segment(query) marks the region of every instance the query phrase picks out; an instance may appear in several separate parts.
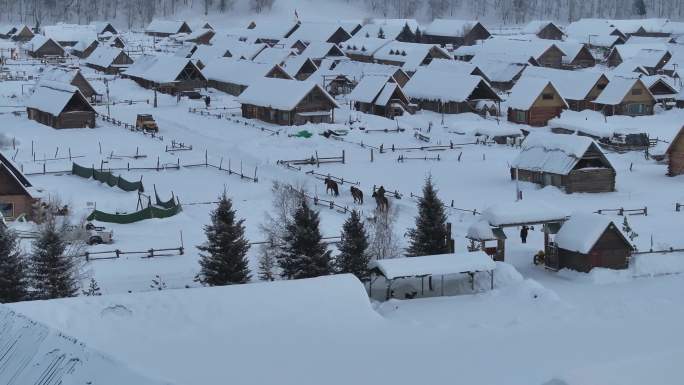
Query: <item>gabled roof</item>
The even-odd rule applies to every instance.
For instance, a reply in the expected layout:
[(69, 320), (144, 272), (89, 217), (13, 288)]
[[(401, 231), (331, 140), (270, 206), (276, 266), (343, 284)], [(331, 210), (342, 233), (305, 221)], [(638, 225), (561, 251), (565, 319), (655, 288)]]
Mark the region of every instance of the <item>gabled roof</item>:
[(109, 46), (101, 45), (97, 47), (85, 61), (85, 63), (96, 66), (106, 68), (110, 67), (118, 56), (124, 52), (122, 49)]
[(306, 57), (313, 59), (320, 59), (324, 58), (328, 56), (345, 56), (344, 52), (335, 44), (331, 43), (323, 42), (311, 42), (304, 50), (300, 55)]
[(38, 83), (45, 81), (52, 81), (60, 83), (71, 84), (77, 75), (79, 74), (80, 70), (76, 69), (70, 69), (59, 67), (53, 67), (55, 66), (47, 68), (40, 77)]
[(303, 56), (292, 56), (287, 58), (284, 62), (282, 67), (291, 77), (295, 77), (301, 71), (304, 66), (308, 65), (312, 67), (314, 72), (319, 68), (316, 65), (310, 58)]
[(598, 104), (611, 105), (618, 105), (626, 98), (632, 88), (638, 83), (642, 85), (645, 91), (650, 95), (653, 100), (655, 100), (646, 86), (639, 78), (628, 78), (617, 76), (610, 78), (610, 82), (594, 102)]
[(562, 51), (554, 40), (548, 40), (535, 38), (533, 39), (522, 39), (511, 36), (512, 37), (495, 37), (486, 40), (481, 44), (470, 47), (475, 52), (475, 56), (484, 56), (513, 54), (521, 56), (531, 57), (535, 59), (539, 59), (544, 54), (551, 49), (555, 47)]
[(624, 33), (616, 27), (611, 25), (610, 21), (603, 19), (585, 19), (587, 18), (570, 23), (565, 29), (565, 31), (568, 36), (577, 37), (586, 37), (590, 35), (610, 35), (617, 30), (621, 33)]
[(209, 62), (202, 71), (207, 79), (222, 82), (248, 86), (256, 80), (264, 77), (276, 66), (271, 64), (257, 63), (246, 60), (238, 60), (231, 58), (219, 58)]
[(610, 217), (604, 215), (575, 212), (570, 216), (569, 220), (565, 221), (553, 240), (559, 248), (584, 254), (588, 254), (593, 248), (602, 235), (610, 228), (616, 231), (627, 245), (632, 248), (630, 243), (620, 229)]
[(404, 72), (401, 68), (396, 66), (371, 63), (367, 63), (348, 60), (350, 61), (343, 61), (337, 64), (333, 69), (329, 69), (322, 74), (329, 75), (343, 75), (349, 79), (358, 81), (367, 75), (383, 75), (394, 76), (399, 71)]
[(467, 75), (476, 75), (476, 72), (482, 72), (474, 63), (457, 60), (447, 59), (433, 59), (425, 68), (445, 72), (451, 72), (456, 74)]
[(513, 81), (528, 65), (527, 61), (521, 62), (511, 61), (504, 57), (491, 58), (483, 55), (474, 58), (470, 62), (478, 67), (486, 76), (490, 82), (504, 82), (504, 83)]
[(33, 51), (33, 52), (37, 51), (41, 48), (46, 44), (51, 41), (56, 45), (60, 47), (62, 46), (59, 43), (54, 40), (43, 35), (36, 34), (25, 46), (29, 51)]
[(650, 89), (657, 84), (659, 84), (667, 88), (670, 92), (670, 94), (675, 95), (679, 92), (674, 84), (674, 79), (664, 75), (653, 75), (651, 76), (641, 76), (639, 77), (649, 89)]
[(280, 40), (290, 35), (293, 30), (298, 27), (298, 22), (285, 21), (275, 22), (270, 22), (264, 21), (257, 24), (252, 28), (238, 28), (227, 31), (227, 34), (244, 38), (253, 39), (257, 39)]
[(622, 37), (616, 35), (612, 35), (605, 33), (607, 34), (592, 34), (576, 36), (570, 36), (566, 41), (570, 42), (571, 41), (575, 42), (589, 45), (593, 47), (609, 48), (614, 46), (622, 41)]
[(437, 45), (430, 44), (410, 43), (396, 41), (392, 41), (378, 49), (373, 56), (376, 60), (383, 60), (403, 63), (402, 68), (406, 71), (416, 71), (431, 51), (435, 50), (442, 53), (445, 58), (450, 57), (449, 53)]
[(296, 51), (292, 49), (288, 48), (282, 48), (268, 47), (260, 52), (253, 60), (254, 61), (260, 63), (273, 64), (277, 64), (282, 65), (289, 57), (296, 56)]
[(69, 102), (74, 96), (82, 98), (85, 103), (89, 108), (89, 110), (94, 111), (90, 105), (80, 92), (77, 87), (68, 84), (45, 80), (39, 83), (31, 96), (26, 103), (27, 108), (31, 108), (48, 113), (52, 115), (57, 116), (61, 113)]
[(89, 40), (81, 40), (76, 43), (72, 48), (73, 51), (78, 51), (82, 52), (89, 48), (91, 45), (96, 44), (94, 45), (99, 45), (99, 41), (96, 39), (91, 39), (93, 40), (87, 39)]
[(481, 86), (489, 90), (493, 97), (491, 99), (498, 100), (498, 97), (488, 84), (479, 76), (440, 71), (423, 67), (417, 70), (405, 86), (404, 91), (410, 98), (415, 99), (438, 101), (443, 103), (454, 102), (464, 102), (470, 100), (470, 96)]
[(668, 49), (665, 45), (643, 44), (624, 44), (615, 46), (611, 52), (612, 56), (616, 51), (623, 61), (634, 60), (639, 62), (643, 65), (650, 67), (655, 67), (663, 58), (668, 53)]
[[(564, 62), (570, 63), (584, 50), (586, 46), (582, 43), (575, 42), (571, 41), (555, 41), (555, 45), (565, 54), (564, 59), (563, 57)], [(589, 54), (593, 55), (589, 50)]]
[(190, 34), (183, 36), (177, 40), (184, 41), (191, 41), (196, 40), (206, 35), (212, 36), (216, 33), (213, 29), (201, 28), (200, 29), (196, 29), (191, 32)]
[(408, 25), (411, 32), (415, 33), (419, 26), (416, 20), (412, 19), (373, 19), (371, 22), (363, 26), (355, 35), (356, 36), (363, 37), (378, 38), (382, 29), (382, 35), (384, 35), (384, 39), (392, 40), (396, 40), (402, 32), (405, 26)]
[(386, 39), (382, 39), (375, 37), (366, 37), (360, 34), (356, 34), (355, 36), (340, 45), (344, 52), (348, 54), (352, 54), (368, 56), (372, 56), (383, 47), (391, 43), (393, 40)]
[(526, 34), (538, 34), (542, 30), (548, 26), (551, 25), (559, 29), (561, 28), (552, 21), (544, 20), (536, 20), (530, 22), (524, 27), (521, 29), (521, 33)]
[(296, 30), (291, 34), (286, 37), (292, 39), (298, 39), (305, 42), (328, 42), (335, 34), (340, 33), (344, 36), (343, 40), (347, 40), (352, 37), (346, 30), (336, 23), (314, 22), (302, 22)]
[(189, 27), (185, 21), (162, 20), (158, 19), (153, 19), (150, 23), (145, 30), (146, 32), (159, 33), (170, 34), (174, 34), (178, 33), (182, 29), (184, 25)]
[(77, 42), (83, 40), (89, 40), (87, 41), (97, 40), (97, 33), (94, 26), (90, 25), (82, 25), (74, 24), (58, 23), (57, 25), (45, 26), (42, 29), (44, 35), (58, 42)]
[(316, 83), (309, 81), (301, 81), (273, 78), (262, 78), (254, 81), (237, 99), (241, 104), (249, 104), (271, 108), (286, 111), (291, 111), (311, 92), (317, 88), (335, 107), (339, 107), (335, 100), (322, 88)]
[(544, 67), (528, 66), (523, 73), (523, 78), (528, 77), (534, 77), (551, 81), (559, 93), (564, 99), (573, 100), (584, 100), (601, 78), (605, 78), (604, 74), (600, 72), (584, 71), (576, 71), (562, 70)]
[(166, 55), (144, 55), (137, 58), (135, 61), (124, 73), (126, 75), (143, 79), (157, 83), (170, 83), (175, 82), (186, 66), (190, 65), (196, 68), (201, 75), (201, 72), (190, 59)]
[(512, 167), (527, 170), (531, 170), (556, 174), (565, 175), (569, 174), (590, 148), (600, 153), (611, 168), (612, 167), (600, 148), (591, 138), (584, 136), (572, 135), (554, 134), (542, 132), (533, 132), (526, 137), (521, 146), (521, 151), (512, 163)]
[(255, 57), (262, 51), (268, 47), (266, 44), (254, 44), (241, 41), (237, 38), (232, 36), (221, 36), (217, 35), (212, 38), (210, 46), (204, 45), (200, 45), (192, 57), (199, 59), (206, 63), (211, 58), (224, 57), (227, 51), (229, 57), (237, 59), (243, 58), (248, 60), (252, 60)]
[(101, 34), (105, 33), (105, 29), (109, 27), (113, 28), (116, 32), (117, 31), (115, 27), (110, 22), (104, 21), (94, 21), (89, 24), (95, 29), (95, 30), (97, 34)]
[[(32, 185), (30, 182), (14, 163), (11, 159), (7, 157), (0, 151), (0, 166), (5, 168), (17, 183), (27, 195), (32, 196)], [(2, 216), (0, 213), (0, 219)]]
[(378, 96), (382, 91), (386, 84), (390, 82), (391, 77), (388, 75), (369, 75), (362, 78), (354, 88), (348, 97), (348, 99), (355, 102), (368, 103), (373, 103)]
[(473, 27), (480, 22), (476, 21), (470, 20), (444, 19), (435, 19), (426, 27), (423, 33), (427, 35), (455, 37), (462, 37), (468, 34)]
[[(547, 87), (550, 85), (557, 94), (558, 91), (551, 81), (543, 78), (529, 77), (521, 77), (512, 89), (510, 95), (507, 100), (510, 108), (521, 110), (529, 110)], [(567, 103), (561, 98), (567, 108)]]

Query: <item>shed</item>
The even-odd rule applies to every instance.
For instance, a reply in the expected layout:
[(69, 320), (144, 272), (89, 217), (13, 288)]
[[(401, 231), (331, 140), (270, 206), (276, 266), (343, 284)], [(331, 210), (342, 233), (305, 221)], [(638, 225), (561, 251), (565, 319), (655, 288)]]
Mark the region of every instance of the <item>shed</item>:
[(471, 20), (439, 19), (435, 19), (427, 26), (423, 32), (423, 42), (431, 44), (436, 44), (444, 46), (450, 44), (455, 47), (466, 45), (473, 45), (479, 40), (484, 40), (489, 38), (491, 34), (480, 22)]
[(315, 42), (324, 42), (338, 44), (348, 40), (353, 36), (337, 23), (315, 22), (302, 22), (297, 29), (288, 35), (284, 36), (290, 39), (297, 39), (306, 43)]
[(185, 42), (201, 45), (208, 45), (216, 33), (213, 29), (201, 28), (202, 29), (197, 29), (180, 39)]
[(449, 254), (383, 259), (372, 261), (369, 266), (371, 274), (384, 277), (387, 281), (386, 299), (388, 300), (393, 297), (392, 283), (397, 279), (421, 278), (421, 292), (424, 292), (423, 278), (437, 276), (442, 276), (442, 286), (441, 290), (443, 295), (443, 276), (467, 273), (470, 277), (472, 286), (474, 290), (476, 273), (485, 272), (489, 273), (490, 286), (493, 290), (494, 282), (493, 274), (497, 264), (485, 252), (474, 252), (476, 253)]
[(95, 127), (95, 111), (78, 89), (74, 86), (68, 84), (51, 81), (41, 81), (34, 91), (30, 98), (26, 102), (28, 118), (48, 126), (59, 129), (66, 128), (76, 128)]
[(306, 57), (312, 60), (316, 65), (316, 66), (320, 66), (322, 60), (326, 58), (337, 59), (345, 58), (345, 53), (340, 49), (338, 45), (331, 43), (311, 42), (300, 54), (300, 56)]
[(57, 23), (59, 24), (46, 26), (42, 27), (43, 34), (47, 37), (52, 39), (64, 47), (72, 47), (80, 41), (85, 41), (89, 42), (97, 39), (97, 34), (94, 27), (90, 25), (71, 24), (63, 23)]
[(312, 74), (318, 70), (318, 68), (314, 62), (309, 58), (304, 56), (298, 55), (300, 56), (291, 56), (286, 59), (282, 64), (282, 68), (293, 78), (299, 80), (307, 80)]
[(564, 54), (562, 62), (562, 67), (573, 69), (594, 67), (596, 64), (596, 59), (587, 45), (579, 42), (560, 41), (555, 43), (559, 49), (563, 51)]
[(91, 99), (97, 92), (87, 79), (83, 75), (81, 71), (77, 69), (70, 69), (59, 67), (51, 67), (43, 73), (40, 78), (39, 83), (46, 81), (51, 81), (68, 84), (77, 87), (82, 94), (88, 99)]
[(671, 102), (675, 101), (675, 98), (679, 92), (678, 92), (673, 83), (676, 80), (667, 76), (661, 75), (655, 75), (651, 76), (641, 76), (640, 78), (648, 88), (652, 95), (653, 95), (657, 102)]
[(532, 21), (522, 28), (521, 32), (524, 34), (529, 34), (536, 35), (539, 39), (556, 40), (563, 40), (565, 35), (561, 28), (552, 21), (536, 20)]
[(628, 78), (616, 76), (610, 79), (610, 82), (593, 103), (594, 110), (603, 112), (606, 116), (619, 115), (637, 116), (646, 115), (653, 115), (656, 100), (646, 85), (639, 78)]
[(76, 43), (71, 49), (71, 54), (79, 58), (84, 59), (90, 56), (90, 55), (100, 44), (98, 40), (83, 40)]
[(32, 186), (28, 180), (9, 158), (0, 151), (0, 222), (2, 217), (9, 219), (13, 219), (23, 214), (31, 218), (33, 211), (33, 207), (38, 199)]
[(367, 37), (361, 34), (357, 34), (349, 40), (339, 45), (343, 51), (350, 59), (361, 62), (373, 62), (373, 57), (375, 53), (383, 47), (391, 43), (392, 40), (378, 38), (373, 36)]
[(668, 169), (667, 176), (675, 176), (684, 174), (684, 127), (682, 127), (669, 145), (666, 152), (667, 156)]
[(569, 109), (576, 111), (593, 108), (591, 102), (595, 100), (608, 84), (609, 80), (603, 73), (590, 71), (572, 71), (541, 67), (528, 66), (523, 73), (523, 77), (534, 77), (551, 81), (562, 98), (567, 102)]
[(256, 63), (246, 60), (237, 60), (230, 58), (220, 58), (209, 62), (202, 72), (207, 78), (209, 86), (230, 94), (236, 96), (240, 95), (251, 83), (260, 78), (269, 77), (287, 79), (294, 79), (278, 65)]
[(272, 78), (261, 78), (254, 81), (237, 99), (241, 104), (242, 116), (251, 119), (258, 119), (270, 123), (281, 125), (301, 125), (307, 123), (330, 123), (334, 121), (334, 108), (339, 107), (336, 101), (320, 86), (314, 82)]
[(104, 45), (102, 45), (93, 51), (93, 53), (89, 56), (85, 62), (86, 66), (108, 74), (118, 74), (134, 63), (134, 62), (122, 49)]
[(564, 135), (536, 132), (528, 135), (522, 144), (520, 153), (511, 164), (511, 179), (533, 183), (543, 186), (554, 186), (563, 190), (567, 193), (575, 193), (579, 192), (590, 193), (610, 192), (615, 191), (615, 181), (616, 171), (601, 149), (594, 140), (586, 136)]
[(451, 59), (450, 54), (445, 50), (441, 48), (437, 45), (431, 44), (407, 43), (403, 42), (393, 41), (381, 47), (374, 53), (373, 58), (377, 63), (399, 66), (408, 73), (414, 73), (421, 65), (428, 65), (434, 59)]
[(33, 31), (27, 25), (23, 24), (16, 25), (9, 25), (3, 26), (0, 30), (0, 38), (5, 39), (10, 39), (16, 41), (25, 42), (31, 40), (35, 35)]
[(557, 270), (566, 268), (583, 272), (587, 272), (596, 267), (615, 269), (626, 269), (629, 264), (629, 259), (634, 249), (626, 237), (610, 217), (596, 214), (573, 213), (570, 218), (564, 223), (555, 237), (556, 252), (545, 257), (545, 266)]
[(28, 41), (24, 47), (27, 51), (29, 56), (35, 58), (58, 57), (62, 57), (66, 56), (65, 50), (55, 41), (42, 35), (36, 35), (29, 41)]
[(395, 116), (401, 116), (408, 108), (409, 102), (408, 98), (402, 89), (394, 80), (390, 75), (369, 75), (363, 77), (358, 83), (348, 97), (349, 100), (353, 102), (356, 110), (366, 113), (381, 116), (392, 119)]
[(174, 94), (180, 91), (192, 90), (206, 86), (206, 79), (198, 67), (192, 60), (184, 58), (166, 55), (144, 55), (137, 58), (133, 64), (121, 74), (123, 77), (132, 79), (142, 87), (150, 89), (155, 89), (161, 92), (166, 93)]
[(508, 99), (508, 121), (535, 126), (545, 126), (551, 118), (560, 116), (561, 112), (569, 107), (552, 82), (546, 79), (530, 77), (522, 77), (514, 86)]
[(94, 21), (89, 24), (94, 28), (94, 29), (98, 36), (101, 35), (111, 34), (112, 35), (118, 35), (119, 33), (112, 23), (105, 21)]
[(500, 101), (500, 99), (494, 90), (481, 77), (472, 75), (465, 75), (422, 68), (421, 67), (412, 77), (406, 85), (404, 90), (413, 103), (417, 104), (419, 108), (437, 112), (451, 114), (477, 111), (477, 102), (481, 100)]
[(184, 21), (180, 21), (164, 20), (156, 19), (151, 21), (147, 28), (145, 30), (145, 34), (152, 36), (159, 37), (169, 37), (169, 36), (181, 33), (190, 34), (192, 31), (189, 25)]

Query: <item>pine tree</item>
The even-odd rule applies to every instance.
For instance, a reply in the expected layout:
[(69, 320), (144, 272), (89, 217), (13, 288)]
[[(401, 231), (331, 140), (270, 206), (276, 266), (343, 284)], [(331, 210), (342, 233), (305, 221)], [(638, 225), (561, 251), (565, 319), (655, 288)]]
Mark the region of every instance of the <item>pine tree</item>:
[(274, 248), (269, 245), (262, 245), (258, 262), (258, 276), (259, 280), (264, 281), (273, 281), (276, 279), (276, 275), (277, 261), (273, 251)]
[(408, 256), (418, 256), (439, 254), (443, 254), (449, 251), (447, 240), (450, 235), (447, 231), (446, 221), (448, 216), (445, 213), (443, 202), (437, 197), (437, 191), (434, 187), (431, 177), (428, 177), (423, 188), (423, 195), (418, 203), (419, 213), (415, 220), (416, 224), (415, 228), (409, 230), (408, 235), (410, 239), (410, 244), (407, 250)]
[(622, 227), (622, 230), (632, 242), (638, 237), (638, 235), (631, 227), (631, 226), (628, 221), (627, 216), (624, 216)]
[(398, 41), (407, 42), (414, 42), (414, 34), (411, 30), (408, 22), (403, 26), (402, 30), (397, 38)]
[(358, 212), (354, 210), (351, 215), (345, 222), (343, 226), (339, 248), (340, 253), (336, 259), (336, 269), (338, 273), (350, 273), (355, 275), (361, 280), (369, 278), (368, 264), (370, 259), (367, 251), (369, 244), (367, 234)]
[(77, 268), (75, 259), (67, 253), (67, 244), (55, 223), (54, 219), (49, 218), (42, 228), (38, 237), (33, 243), (30, 261), (30, 281), (34, 291), (34, 298), (39, 299), (50, 299), (76, 296), (78, 291)]
[(15, 233), (0, 223), (0, 303), (6, 303), (22, 301), (27, 298), (27, 267), (19, 245), (19, 241)]
[(385, 34), (381, 26), (378, 31), (377, 37), (380, 39), (385, 39)]
[(415, 34), (415, 42), (418, 43), (422, 43), (423, 37), (423, 35), (420, 29), (421, 28), (417, 28)]
[(101, 290), (95, 279), (91, 277), (89, 284), (88, 289), (83, 291), (83, 295), (88, 296), (100, 296), (102, 295)]
[(642, 17), (646, 15), (647, 13), (646, 5), (644, 1), (645, 0), (634, 0), (633, 5), (633, 10), (635, 14)]
[(200, 282), (211, 286), (247, 283), (251, 278), (246, 255), (249, 248), (249, 243), (244, 237), (245, 228), (243, 219), (236, 220), (235, 211), (232, 206), (232, 202), (224, 193), (220, 199), (217, 208), (211, 212), (211, 224), (204, 227), (204, 231), (208, 241), (203, 245), (196, 247), (205, 254), (200, 254), (200, 262), (201, 270), (199, 276)]
[(278, 263), (282, 270), (281, 276), (289, 279), (309, 278), (331, 274), (330, 251), (326, 251), (326, 246), (322, 241), (319, 226), (320, 221), (318, 213), (310, 209), (303, 199), (300, 206), (294, 214), (292, 222), (287, 226), (284, 238), (285, 244), (283, 251), (278, 257)]

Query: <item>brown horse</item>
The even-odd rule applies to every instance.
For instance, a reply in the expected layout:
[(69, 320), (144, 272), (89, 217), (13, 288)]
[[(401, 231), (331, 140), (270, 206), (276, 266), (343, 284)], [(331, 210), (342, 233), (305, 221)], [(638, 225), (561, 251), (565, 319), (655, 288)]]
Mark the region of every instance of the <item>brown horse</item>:
[(326, 193), (330, 193), (336, 197), (339, 196), (339, 188), (337, 182), (331, 179), (326, 177), (324, 180), (324, 182), (326, 186)]
[(351, 186), (350, 190), (353, 198), (355, 204), (356, 203), (363, 204), (364, 199), (362, 190), (354, 186)]
[(386, 212), (387, 211), (389, 207), (389, 203), (387, 198), (383, 195), (378, 194), (378, 191), (374, 191), (376, 192), (373, 192), (372, 196), (376, 201), (377, 209), (382, 212)]

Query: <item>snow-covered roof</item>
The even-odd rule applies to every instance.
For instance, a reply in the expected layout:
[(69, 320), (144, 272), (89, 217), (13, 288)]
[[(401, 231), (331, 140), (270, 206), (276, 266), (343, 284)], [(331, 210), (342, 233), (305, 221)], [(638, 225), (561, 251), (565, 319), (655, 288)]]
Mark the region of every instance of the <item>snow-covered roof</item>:
[(472, 75), (474, 71), (475, 71), (479, 68), (472, 63), (459, 60), (445, 59), (433, 59), (426, 67), (427, 69), (441, 71), (446, 72), (450, 72), (463, 75)]
[(294, 78), (301, 71), (304, 66), (308, 64), (314, 68), (314, 73), (317, 69), (315, 63), (308, 57), (299, 55), (295, 56), (289, 56), (283, 63), (282, 67), (290, 76)]
[(254, 80), (265, 77), (274, 67), (274, 65), (254, 62), (246, 60), (238, 60), (230, 58), (220, 58), (210, 61), (202, 71), (206, 78), (210, 80), (247, 86), (251, 84)]
[(383, 39), (394, 40), (401, 34), (407, 22), (409, 22), (409, 27), (414, 34), (418, 26), (414, 19), (412, 23), (408, 21), (404, 23), (386, 23), (385, 20), (377, 19), (379, 22), (372, 22), (363, 26), (354, 36), (362, 37), (377, 38), (381, 35), (380, 32), (382, 31)]
[[(594, 102), (598, 104), (612, 105), (616, 105), (621, 103), (637, 83), (644, 84), (640, 79), (620, 77), (621, 76), (615, 76), (611, 78), (609, 83)], [(644, 91), (650, 94), (649, 88), (644, 85)]]
[(325, 71), (325, 75), (343, 75), (351, 80), (355, 80), (357, 81), (367, 75), (387, 75), (394, 76), (398, 71), (402, 71), (400, 67), (373, 63), (368, 63), (349, 60), (350, 61), (343, 61), (336, 65), (335, 68)]
[(244, 38), (253, 39), (257, 39), (280, 40), (288, 36), (292, 30), (296, 27), (296, 23), (288, 21), (271, 22), (266, 21), (257, 23), (255, 27), (252, 29), (245, 28), (233, 29), (226, 31), (228, 35), (238, 36)]
[(553, 21), (543, 20), (535, 20), (530, 22), (519, 31), (524, 34), (536, 34), (545, 28), (550, 24), (558, 27)]
[(584, 155), (590, 147), (594, 146), (598, 151), (602, 152), (601, 150), (590, 137), (575, 135), (554, 134), (543, 132), (535, 132), (528, 135), (522, 144), (521, 150), (519, 154), (512, 163), (512, 167), (521, 169), (541, 171), (554, 174), (563, 175), (567, 175)]
[(663, 31), (664, 26), (668, 23), (667, 19), (650, 18), (646, 19), (639, 19), (607, 20), (611, 25), (616, 27), (622, 32), (626, 34), (630, 34), (638, 32), (642, 28), (647, 32), (659, 32)]
[(293, 39), (298, 39), (304, 42), (327, 42), (336, 33), (341, 30), (345, 37), (344, 41), (352, 36), (337, 23), (313, 22), (302, 22), (298, 28), (291, 34), (287, 37)]
[(157, 83), (170, 83), (176, 81), (183, 70), (188, 64), (196, 66), (190, 59), (168, 55), (144, 55), (137, 58), (135, 61), (124, 73), (126, 75), (143, 79)]
[(434, 19), (425, 29), (424, 34), (437, 36), (460, 37), (467, 35), (470, 31), (478, 22), (471, 20), (443, 19)]
[[(510, 108), (521, 110), (526, 110), (530, 109), (548, 86), (550, 86), (558, 92), (553, 83), (549, 80), (544, 78), (530, 77), (526, 77), (522, 76), (516, 83), (512, 89), (507, 101)], [(563, 103), (565, 103), (567, 108), (567, 104), (563, 99)]]
[(614, 116), (607, 118), (599, 111), (586, 110), (580, 111), (564, 110), (560, 117), (554, 118), (548, 122), (548, 126), (554, 128), (560, 128), (574, 133), (578, 132), (600, 138), (612, 138), (616, 135), (641, 134), (646, 133), (648, 129), (643, 123), (628, 116)]
[[(405, 86), (404, 91), (410, 98), (426, 100), (439, 101), (443, 103), (468, 101), (475, 90), (479, 87), (485, 87), (489, 88), (488, 84), (479, 76), (466, 74), (461, 74), (430, 69), (424, 67), (418, 69)], [(493, 97), (497, 95), (492, 91)]]
[(76, 43), (72, 48), (74, 51), (79, 51), (83, 52), (93, 44), (99, 44), (98, 40), (94, 39), (90, 40), (90, 39), (86, 40), (81, 40)]
[(528, 77), (532, 77), (549, 80), (564, 99), (571, 100), (584, 100), (588, 95), (600, 79), (604, 76), (602, 72), (584, 71), (573, 71), (556, 69), (545, 67), (528, 66), (523, 73), (523, 78)]
[(466, 238), (481, 241), (494, 240), (498, 239), (497, 235), (493, 231), (494, 229), (489, 223), (486, 219), (482, 219), (472, 224), (467, 230)]
[(318, 88), (323, 94), (336, 108), (338, 106), (334, 99), (323, 89), (316, 83), (309, 81), (302, 81), (274, 78), (259, 78), (252, 82), (248, 87), (238, 98), (238, 102), (245, 104), (249, 104), (268, 107), (284, 111), (292, 111), (313, 89)]
[(59, 23), (58, 25), (44, 26), (42, 29), (44, 35), (58, 42), (77, 42), (83, 40), (90, 41), (97, 40), (97, 32), (94, 26), (90, 25), (83, 25)]
[(111, 66), (113, 62), (119, 55), (123, 53), (122, 49), (110, 46), (102, 45), (97, 47), (85, 61), (86, 64), (90, 64), (99, 67), (107, 68)]
[(584, 48), (585, 44), (571, 41), (555, 41), (555, 45), (566, 55), (562, 58), (565, 62), (569, 63), (577, 57)]
[(609, 226), (613, 226), (614, 229), (622, 234), (620, 229), (616, 226), (612, 219), (608, 216), (590, 213), (574, 212), (570, 217), (562, 226), (556, 235), (554, 241), (559, 248), (584, 254), (588, 254), (599, 239)]
[(562, 221), (566, 219), (569, 213), (558, 205), (547, 202), (534, 199), (525, 199), (515, 202), (499, 203), (491, 206), (484, 210), (482, 214), (483, 218), (492, 226), (496, 227), (505, 226), (510, 226), (520, 224)]
[(373, 36), (369, 37), (357, 33), (354, 37), (340, 44), (341, 47), (345, 53), (359, 55), (372, 56), (379, 50), (386, 45), (391, 43), (392, 40), (378, 38)]
[(609, 48), (615, 45), (622, 37), (605, 33), (603, 34), (590, 34), (586, 35), (574, 36), (569, 37), (566, 41), (573, 41), (578, 43), (587, 44), (591, 46), (596, 47)]
[(518, 56), (524, 56), (538, 59), (546, 52), (554, 47), (560, 49), (554, 40), (538, 39), (539, 38), (527, 39), (514, 36), (508, 37), (503, 37), (499, 36), (485, 40), (480, 44), (472, 46), (468, 49), (475, 51), (475, 57), (483, 55), (486, 56), (506, 54), (510, 55), (512, 53)]
[(630, 36), (628, 40), (625, 43), (625, 45), (639, 44), (640, 45), (651, 45), (662, 46), (667, 44), (673, 39), (670, 37), (661, 37), (639, 36)]
[(273, 64), (277, 64), (282, 65), (288, 58), (292, 56), (296, 56), (296, 51), (292, 49), (288, 48), (280, 48), (270, 47), (261, 51), (253, 60), (254, 61), (260, 63)]
[(523, 62), (510, 61), (505, 58), (506, 57), (496, 58), (487, 57), (483, 55), (474, 58), (469, 62), (479, 68), (491, 82), (511, 82), (528, 66), (527, 59)]
[(179, 32), (185, 23), (184, 21), (176, 20), (167, 20), (153, 19), (144, 31), (148, 32), (157, 33), (171, 34), (175, 34)]
[(342, 56), (345, 54), (341, 51), (338, 46), (332, 43), (322, 42), (310, 42), (308, 45), (300, 55), (306, 57), (313, 59), (320, 59), (328, 56), (332, 52), (336, 52)]
[(213, 29), (203, 28), (198, 28), (200, 29), (195, 29), (190, 33), (179, 38), (178, 40), (181, 41), (190, 41), (195, 40), (204, 36), (205, 35), (209, 34), (213, 36), (215, 33)]
[(209, 49), (206, 47), (213, 47), (222, 53), (217, 57), (222, 57), (227, 50), (232, 57), (237, 59), (242, 57), (248, 60), (252, 60), (258, 53), (268, 47), (266, 44), (262, 43), (258, 44), (245, 42), (234, 36), (227, 36), (217, 34), (210, 40), (211, 46), (199, 46), (198, 50)]
[(361, 79), (348, 96), (348, 99), (355, 102), (368, 103), (373, 103), (390, 79), (390, 75), (368, 75), (370, 76), (365, 76)]
[(634, 60), (638, 61), (642, 65), (650, 67), (655, 67), (663, 58), (668, 53), (668, 49), (665, 45), (657, 44), (621, 44), (623, 45), (618, 45), (613, 48), (620, 56), (623, 61)]
[(495, 262), (484, 252), (473, 252), (454, 254), (446, 254), (411, 257), (404, 257), (376, 260), (372, 261), (369, 266), (372, 270), (376, 270), (387, 279), (433, 275), (443, 275), (485, 271), (490, 271), (495, 269)]
[(33, 93), (29, 98), (26, 103), (27, 108), (31, 108), (48, 113), (55, 116), (59, 115), (64, 109), (68, 103), (76, 93), (80, 94), (78, 88), (69, 84), (46, 80), (40, 82), (35, 89)]
[(47, 43), (51, 41), (58, 46), (60, 46), (59, 43), (50, 38), (43, 36), (45, 35), (36, 34), (30, 41), (26, 43), (25, 47), (30, 51), (37, 51)]
[(671, 90), (671, 94), (676, 94), (679, 92), (675, 83), (675, 79), (665, 75), (652, 75), (650, 76), (641, 76), (639, 77), (642, 81), (649, 89), (657, 83), (660, 83)]
[[(604, 19), (581, 19), (571, 23), (565, 28), (566, 35), (574, 37), (587, 37), (590, 35), (609, 35), (619, 28), (611, 25), (609, 21)], [(592, 41), (593, 43), (593, 36)]]
[(89, 24), (95, 29), (95, 30), (97, 34), (101, 34), (105, 32), (104, 30), (109, 26), (110, 26), (116, 30), (116, 29), (110, 22), (104, 21), (94, 21)]
[(70, 69), (59, 67), (49, 67), (40, 75), (39, 83), (45, 81), (51, 81), (61, 83), (70, 84), (79, 73), (80, 71), (77, 69)]
[(383, 46), (374, 53), (373, 57), (378, 60), (382, 60), (403, 63), (402, 68), (406, 71), (412, 72), (417, 70), (431, 51), (436, 50), (442, 53), (444, 57), (450, 57), (450, 55), (440, 47), (436, 45), (429, 44), (411, 43), (393, 41)]

